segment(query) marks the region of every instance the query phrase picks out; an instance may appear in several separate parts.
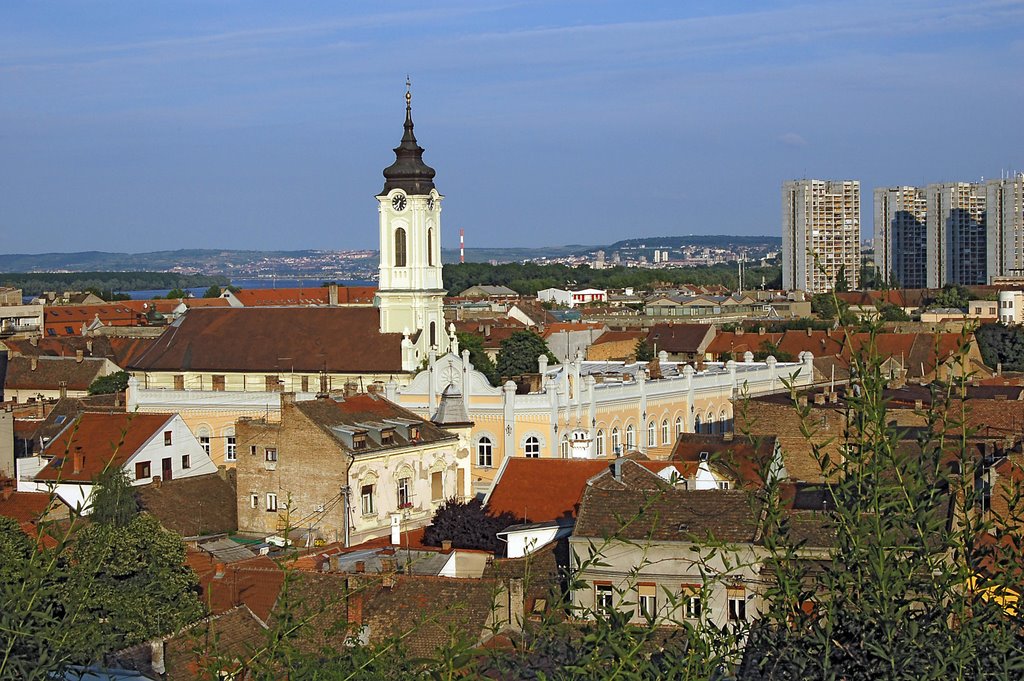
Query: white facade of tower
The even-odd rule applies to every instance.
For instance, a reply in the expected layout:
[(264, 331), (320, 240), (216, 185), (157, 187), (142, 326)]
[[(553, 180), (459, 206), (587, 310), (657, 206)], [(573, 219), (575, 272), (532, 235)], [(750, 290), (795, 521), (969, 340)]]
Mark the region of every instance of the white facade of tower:
[(427, 195), (411, 195), (400, 189), (393, 189), (386, 194), (378, 196), (380, 237), (379, 300), (381, 331), (385, 333), (422, 333), (417, 344), (425, 354), (433, 345), (440, 354), (448, 350), (449, 342), (444, 327), (442, 270), (440, 240), (440, 221), (442, 196), (433, 188)]

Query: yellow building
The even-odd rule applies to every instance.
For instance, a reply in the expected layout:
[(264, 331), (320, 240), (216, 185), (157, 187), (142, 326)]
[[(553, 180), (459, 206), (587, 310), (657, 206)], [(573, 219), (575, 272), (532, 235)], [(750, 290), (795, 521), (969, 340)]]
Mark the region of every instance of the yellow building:
[(813, 355), (804, 352), (797, 363), (779, 363), (771, 356), (764, 362), (707, 363), (700, 372), (688, 364), (668, 362), (662, 352), (659, 378), (651, 378), (644, 363), (574, 361), (548, 368), (545, 356), (538, 359), (539, 386), (525, 393), (513, 381), (495, 388), (470, 363), (468, 350), (461, 357), (453, 353), (436, 358), (403, 389), (392, 383), (387, 386), (388, 398), (426, 418), (436, 410), (443, 392), (461, 395), (469, 420), (474, 424), (471, 431), (472, 475), (475, 492), (486, 492), (506, 457), (517, 456), (536, 458), (580, 458), (613, 457), (615, 453), (635, 450), (646, 453), (656, 448), (671, 446), (680, 432), (720, 433), (732, 429), (733, 398), (788, 390), (785, 384), (810, 385), (813, 373)]

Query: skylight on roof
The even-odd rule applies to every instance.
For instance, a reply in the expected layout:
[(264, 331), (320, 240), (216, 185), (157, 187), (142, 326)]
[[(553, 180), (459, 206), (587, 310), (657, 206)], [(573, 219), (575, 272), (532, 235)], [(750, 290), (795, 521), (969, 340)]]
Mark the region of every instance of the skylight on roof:
[(57, 416), (56, 416), (54, 421), (55, 425), (59, 425), (63, 424), (66, 420), (67, 417), (64, 415), (59, 415)]

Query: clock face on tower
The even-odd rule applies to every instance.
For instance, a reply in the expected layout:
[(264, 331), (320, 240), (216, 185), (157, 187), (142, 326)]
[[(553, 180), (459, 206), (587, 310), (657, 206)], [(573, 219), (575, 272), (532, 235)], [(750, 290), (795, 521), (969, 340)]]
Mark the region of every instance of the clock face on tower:
[(397, 194), (392, 200), (392, 205), (395, 211), (403, 211), (408, 203), (404, 194)]

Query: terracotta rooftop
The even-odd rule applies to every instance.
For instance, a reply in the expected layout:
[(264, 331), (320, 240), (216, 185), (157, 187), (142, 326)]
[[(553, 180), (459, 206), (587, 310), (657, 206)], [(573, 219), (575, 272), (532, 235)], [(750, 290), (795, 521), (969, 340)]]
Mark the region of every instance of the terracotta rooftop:
[(218, 614), (226, 612), (240, 605), (246, 605), (262, 622), (268, 622), (284, 581), (284, 573), (273, 560), (264, 555), (250, 560), (225, 565), (198, 558), (190, 558), (189, 563), (198, 576), (203, 600), (211, 613)]
[(76, 351), (82, 351), (85, 357), (107, 358), (120, 367), (126, 367), (129, 361), (146, 350), (157, 339), (153, 338), (139, 338), (96, 336), (87, 337), (77, 336), (65, 337), (41, 337), (34, 342), (27, 340), (5, 340), (4, 342), (13, 356), (21, 355), (26, 357), (37, 356), (76, 357)]
[[(326, 286), (316, 286), (301, 288), (244, 289), (234, 293), (235, 298), (246, 307), (328, 305), (330, 288)], [(338, 286), (338, 305), (371, 305), (377, 293), (377, 287), (358, 286), (350, 287)]]
[(657, 351), (665, 351), (671, 353), (695, 353), (703, 350), (702, 344), (711, 332), (713, 338), (713, 326), (708, 324), (682, 324), (660, 323), (652, 326), (648, 333), (647, 340)]
[(380, 334), (378, 309), (370, 307), (260, 307), (254, 308), (202, 308), (193, 310), (174, 322), (159, 338), (152, 348), (132, 363), (131, 368), (142, 371), (220, 371), (287, 372), (292, 370), (305, 372), (402, 373), (401, 334)]
[(689, 490), (674, 488), (656, 492), (645, 489), (603, 489), (590, 485), (584, 493), (574, 535), (587, 538), (602, 538), (616, 536), (624, 540), (689, 541), (711, 537), (719, 541), (744, 543), (755, 541), (758, 509), (754, 507), (748, 494), (738, 490)]
[(684, 433), (678, 436), (669, 459), (674, 461), (696, 463), (700, 461), (703, 453), (707, 453), (711, 463), (724, 467), (736, 481), (743, 485), (751, 485), (759, 488), (764, 485), (764, 467), (770, 463), (776, 446), (775, 437), (762, 437), (753, 442), (748, 438), (741, 435), (728, 439), (720, 435), (712, 435)]
[(39, 492), (9, 492), (0, 485), (0, 516), (11, 518), (21, 523), (35, 523), (50, 509), (53, 498), (50, 494)]
[[(611, 459), (534, 459), (509, 457), (503, 466), (486, 501), (487, 509), (496, 515), (507, 511), (526, 522), (537, 523), (576, 517), (580, 500), (589, 480), (611, 466)], [(649, 470), (657, 472), (673, 463), (665, 461), (646, 461), (639, 463)]]
[(53, 458), (36, 476), (36, 480), (55, 481), (91, 482), (108, 466), (122, 466), (151, 438), (161, 432), (173, 415), (141, 413), (84, 413), (65, 428), (58, 437), (50, 442), (42, 453)]
[[(103, 375), (108, 365), (107, 360), (100, 358), (90, 358), (78, 361), (73, 357), (45, 357), (13, 357), (8, 360), (4, 387), (8, 389), (31, 390), (57, 390), (62, 382), (66, 382), (67, 389), (74, 391), (85, 391), (93, 381)], [(33, 361), (36, 366), (32, 368)]]
[[(372, 394), (363, 393), (340, 398), (327, 397), (296, 402), (294, 406), (346, 449), (351, 449), (346, 439), (339, 434), (338, 428), (354, 431), (361, 430), (367, 432), (366, 446), (360, 452), (374, 452), (391, 448), (404, 447), (410, 444), (427, 443), (458, 439), (455, 435), (386, 399)], [(418, 436), (413, 439), (407, 439), (404, 431), (387, 420), (410, 422), (418, 429)], [(373, 426), (392, 429), (392, 443), (385, 443)]]
[(227, 471), (224, 478), (217, 473), (166, 481), (159, 486), (149, 485), (137, 487), (135, 491), (141, 508), (156, 517), (164, 527), (186, 537), (233, 532), (238, 530), (235, 470)]

